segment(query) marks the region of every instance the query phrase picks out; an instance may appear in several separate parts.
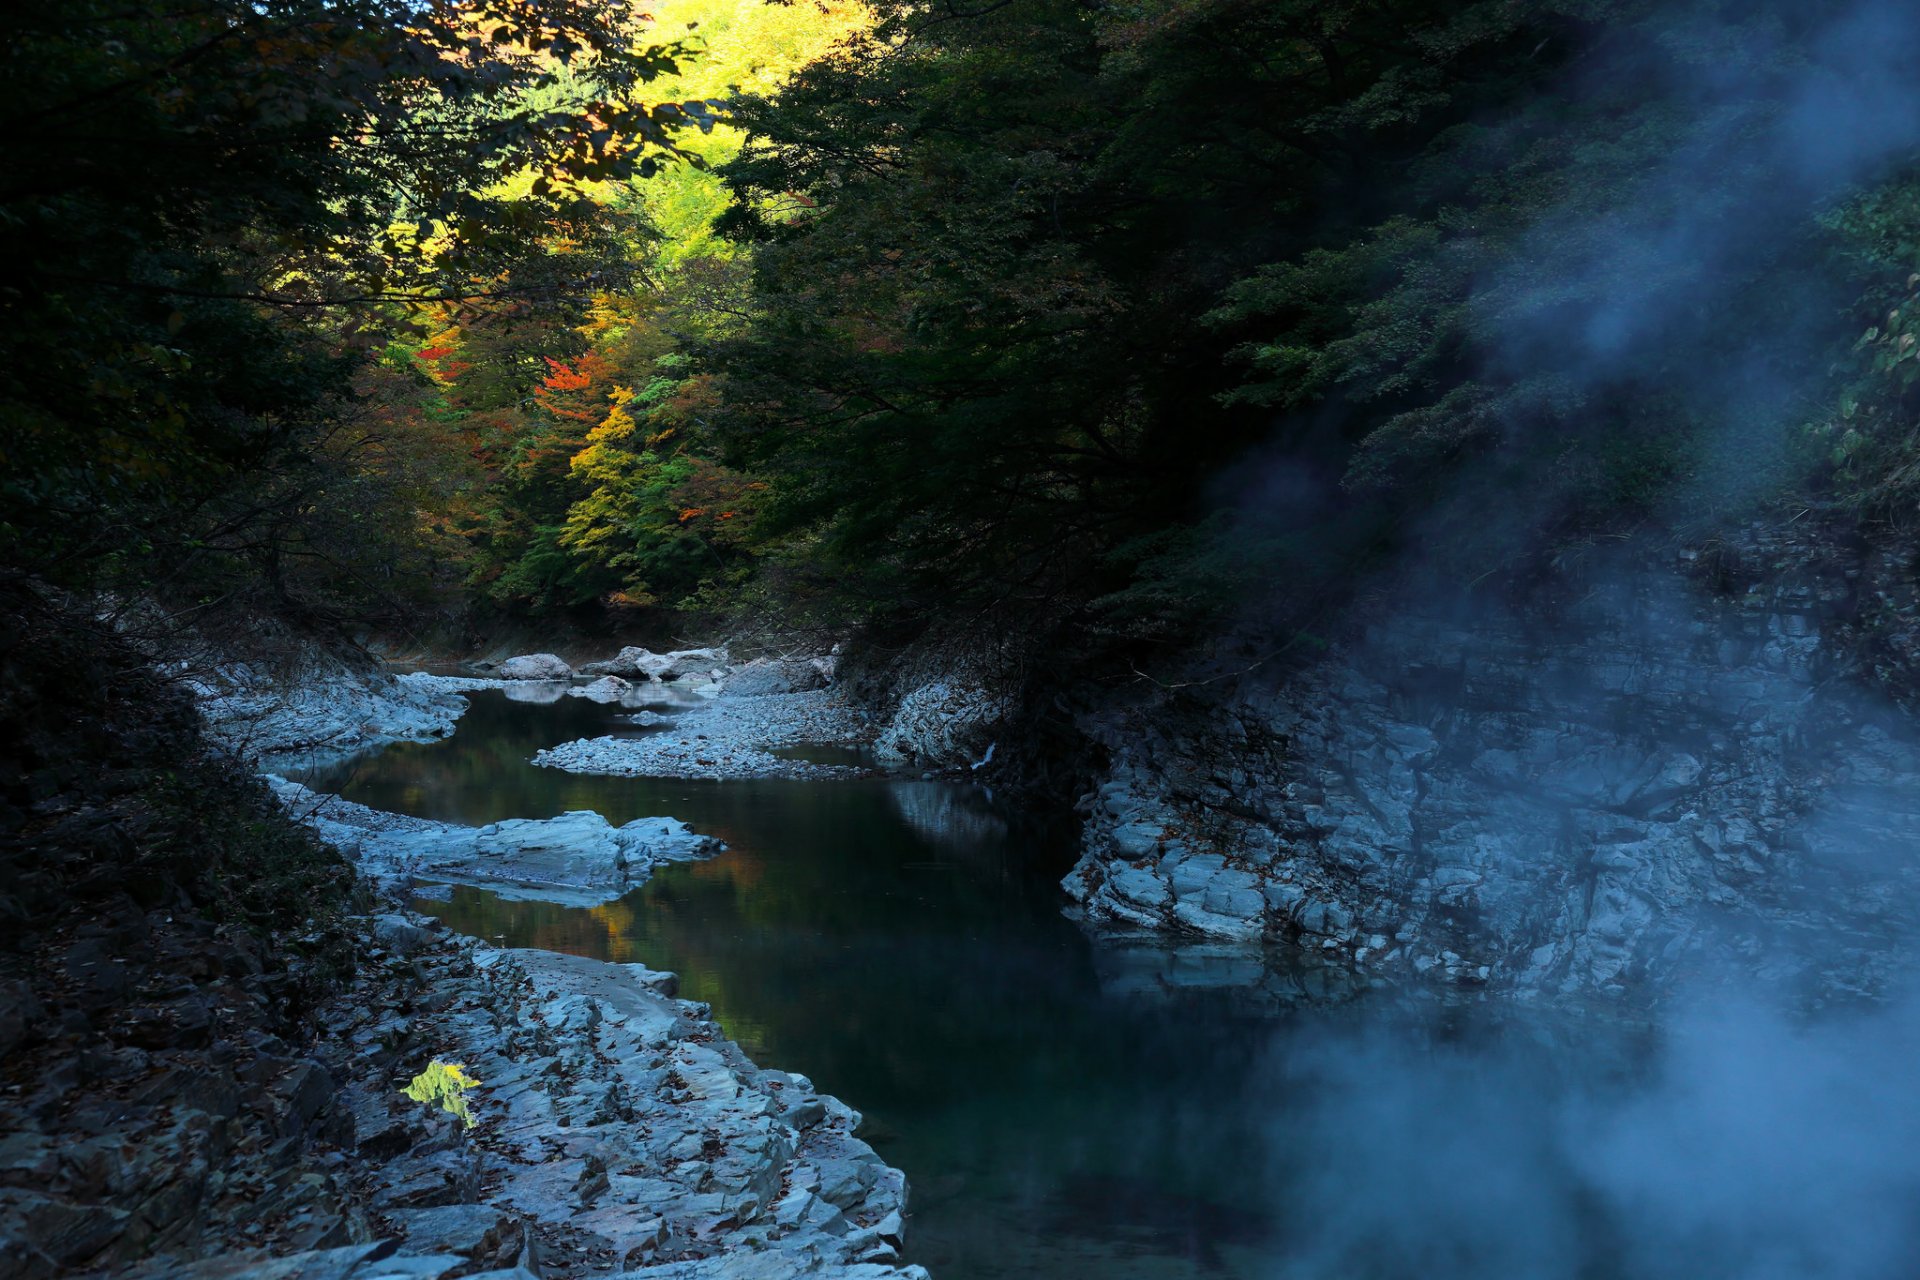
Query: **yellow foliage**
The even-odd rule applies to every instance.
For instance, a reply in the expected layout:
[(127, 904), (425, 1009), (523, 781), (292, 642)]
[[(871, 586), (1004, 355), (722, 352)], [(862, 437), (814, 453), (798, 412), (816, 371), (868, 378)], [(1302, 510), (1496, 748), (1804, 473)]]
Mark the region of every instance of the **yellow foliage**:
[(466, 1127), (471, 1127), (474, 1122), (465, 1095), (466, 1091), (481, 1084), (478, 1080), (468, 1075), (461, 1063), (448, 1063), (435, 1059), (401, 1091), (413, 1101), (429, 1104), (438, 1104), (442, 1110), (452, 1114)]
[[(723, 99), (737, 92), (757, 95), (774, 91), (804, 66), (824, 55), (845, 37), (872, 24), (873, 13), (857, 0), (825, 0), (821, 3), (771, 4), (761, 0), (667, 0), (652, 6), (656, 29), (665, 34), (691, 23), (699, 54), (683, 63), (676, 75), (662, 77), (648, 86), (649, 95), (666, 100)], [(661, 268), (669, 269), (693, 257), (728, 257), (736, 250), (712, 235), (711, 222), (727, 207), (727, 192), (715, 173), (673, 164), (654, 177), (636, 183), (651, 222), (664, 234), (657, 251)], [(744, 135), (723, 123), (707, 135), (683, 137), (682, 144), (715, 167), (737, 155)]]

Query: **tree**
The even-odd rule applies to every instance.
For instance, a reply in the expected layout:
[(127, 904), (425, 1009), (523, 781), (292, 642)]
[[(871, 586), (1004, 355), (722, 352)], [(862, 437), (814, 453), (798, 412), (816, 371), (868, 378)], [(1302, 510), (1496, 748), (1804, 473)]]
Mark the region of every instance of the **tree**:
[(355, 373), (423, 300), (509, 294), (532, 303), (589, 292), (597, 265), (545, 248), (558, 239), (591, 244), (602, 220), (582, 184), (643, 169), (676, 152), (674, 130), (711, 120), (704, 103), (645, 103), (639, 89), (673, 65), (675, 45), (634, 45), (625, 7), (581, 0), (483, 0), (453, 8), (389, 0), (187, 0), (181, 4), (79, 0), (19, 16), (0, 59), (5, 179), (0, 181), (0, 324), (9, 356), (0, 375), (0, 559), (25, 573), (70, 585), (150, 587), (196, 569), (281, 555), (284, 529), (314, 509), (330, 441), (356, 413)]

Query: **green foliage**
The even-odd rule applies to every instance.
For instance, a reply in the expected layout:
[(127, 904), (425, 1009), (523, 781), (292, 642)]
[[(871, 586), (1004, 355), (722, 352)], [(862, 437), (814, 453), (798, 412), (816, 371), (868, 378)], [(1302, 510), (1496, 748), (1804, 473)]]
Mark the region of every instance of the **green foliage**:
[[(601, 286), (592, 296), (533, 314), (514, 304), (445, 307), (441, 327), (415, 354), (432, 388), (422, 412), (447, 426), (480, 470), (468, 493), (449, 495), (430, 509), (466, 543), (461, 557), (470, 591), (497, 606), (529, 612), (670, 607), (742, 582), (757, 551), (749, 535), (759, 484), (719, 464), (707, 423), (712, 380), (689, 369), (683, 351), (739, 325), (746, 271), (737, 245), (715, 238), (710, 225), (727, 196), (709, 165), (733, 157), (739, 131), (721, 124), (683, 142), (692, 162), (592, 187), (607, 233), (596, 248)], [(675, 10), (696, 52), (651, 86), (654, 93), (705, 101), (745, 87), (767, 91), (865, 17), (858, 5), (768, 6), (753, 0), (701, 0)], [(569, 240), (566, 254), (588, 251)]]
[[(904, 612), (1013, 595), (1041, 601), (1125, 591), (1118, 548), (1190, 519), (1209, 479), (1273, 428), (1272, 407), (1300, 409), (1376, 370), (1380, 400), (1442, 373), (1446, 357), (1417, 350), (1433, 321), (1382, 302), (1377, 329), (1351, 335), (1355, 295), (1401, 270), (1435, 300), (1448, 293), (1450, 265), (1432, 260), (1438, 232), (1392, 210), (1396, 200), (1431, 210), (1438, 193), (1406, 176), (1422, 148), (1543, 72), (1524, 56), (1543, 30), (1509, 5), (1255, 3), (1227, 0), (1090, 12), (1080, 5), (1030, 0), (957, 21), (913, 4), (883, 6), (879, 26), (804, 71), (785, 92), (736, 107), (751, 142), (723, 172), (737, 192), (729, 227), (755, 246), (754, 323), (711, 349), (728, 397), (722, 423), (729, 459), (769, 479), (766, 533), (808, 533), (844, 576), (850, 601), (891, 600)], [(1238, 348), (1277, 381), (1239, 388), (1223, 353)], [(1291, 327), (1280, 341), (1236, 336), (1282, 312)], [(1298, 261), (1255, 271), (1277, 249), (1300, 252)]]
[(407, 1097), (422, 1104), (437, 1105), (443, 1111), (454, 1115), (463, 1128), (471, 1128), (474, 1122), (466, 1095), (467, 1091), (481, 1083), (466, 1073), (463, 1064), (442, 1062), (436, 1058), (401, 1091)]
[[(1832, 12), (1789, 0), (1745, 6), (1578, 0), (1533, 5), (1212, 1), (1106, 7), (1026, 0), (961, 16), (916, 3), (880, 5), (878, 25), (808, 68), (778, 95), (749, 96), (733, 109), (750, 142), (722, 172), (736, 192), (726, 226), (754, 251), (749, 324), (703, 348), (724, 392), (718, 420), (728, 460), (767, 479), (761, 534), (805, 541), (854, 618), (890, 608), (908, 617), (1022, 597), (1038, 608), (1086, 605), (1095, 629), (1156, 634), (1181, 615), (1202, 620), (1264, 576), (1311, 606), (1409, 528), (1469, 574), (1546, 558), (1609, 530), (1737, 507), (1791, 476), (1793, 429), (1826, 384), (1865, 242), (1898, 254), (1920, 226), (1904, 199), (1885, 193), (1836, 237), (1820, 216), (1830, 197), (1795, 121), (1827, 87), (1807, 59), (1833, 55)], [(1265, 511), (1249, 495), (1264, 472), (1313, 476), (1293, 511)], [(1878, 357), (1896, 377), (1920, 366), (1914, 342), (1883, 328)], [(1899, 163), (1899, 123), (1853, 121), (1857, 137)]]
[(1824, 220), (1865, 282), (1859, 310), (1874, 317), (1855, 342), (1853, 374), (1838, 391), (1832, 411), (1815, 422), (1809, 435), (1822, 449), (1836, 489), (1843, 500), (1875, 516), (1908, 521), (1915, 496), (1920, 493), (1920, 415), (1916, 414), (1915, 386), (1920, 380), (1920, 191), (1920, 179), (1906, 178), (1878, 186), (1837, 207)]
[(10, 131), (0, 322), (11, 346), (0, 387), (0, 557), (61, 582), (217, 597), (238, 585), (323, 617), (383, 595), (389, 620), (474, 601), (521, 611), (782, 606), (820, 626), (994, 611), (1075, 621), (1097, 636), (1162, 640), (1276, 594), (1307, 618), (1394, 545), (1431, 550), (1469, 576), (1551, 558), (1624, 527), (1732, 509), (1795, 477), (1807, 419), (1841, 489), (1888, 509), (1915, 484), (1913, 417), (1920, 209), (1899, 122), (1844, 115), (1809, 148), (1803, 113), (1833, 75), (1834, 15), (1809, 1), (1173, 0), (1091, 6), (1072, 0), (1018, 0), (959, 10), (912, 0), (806, 5), (690, 0), (667, 29), (589, 0), (491, 0), (421, 16), (402, 0), (190, 0), (184, 8), (86, 1), (21, 23), (0, 92)]
[(8, 353), (0, 379), (0, 562), (72, 586), (164, 591), (186, 600), (261, 587), (289, 608), (381, 596), (408, 559), (384, 554), (405, 519), (418, 470), (390, 467), (395, 449), (353, 449), (401, 388), (363, 382), (379, 351), (425, 299), (487, 296), (529, 307), (583, 294), (586, 274), (612, 279), (604, 214), (582, 185), (626, 176), (676, 148), (675, 129), (711, 123), (705, 103), (646, 103), (640, 89), (672, 67), (677, 48), (631, 43), (622, 8), (578, 0), (491, 0), (428, 12), (401, 0), (188, 0), (181, 4), (80, 0), (18, 15), (0, 60), (7, 182), (0, 189), (0, 328)]

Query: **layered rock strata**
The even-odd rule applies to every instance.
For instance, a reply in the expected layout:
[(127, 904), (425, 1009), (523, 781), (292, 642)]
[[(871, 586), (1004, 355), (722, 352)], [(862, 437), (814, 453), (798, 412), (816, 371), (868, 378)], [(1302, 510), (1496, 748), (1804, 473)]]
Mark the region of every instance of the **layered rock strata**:
[(1757, 554), (1721, 562), (1707, 585), (1696, 553), (1684, 552), (1673, 572), (1624, 571), (1564, 603), (1458, 614), (1392, 596), (1326, 658), (1284, 676), (1195, 681), (1085, 722), (1112, 762), (1086, 805), (1085, 852), (1065, 886), (1092, 921), (1303, 948), (1371, 973), (1404, 972), (1525, 991), (1618, 997), (1655, 991), (1705, 969), (1832, 994), (1883, 988), (1914, 920), (1920, 877), (1920, 756), (1908, 717), (1847, 678), (1857, 600), (1845, 567)]

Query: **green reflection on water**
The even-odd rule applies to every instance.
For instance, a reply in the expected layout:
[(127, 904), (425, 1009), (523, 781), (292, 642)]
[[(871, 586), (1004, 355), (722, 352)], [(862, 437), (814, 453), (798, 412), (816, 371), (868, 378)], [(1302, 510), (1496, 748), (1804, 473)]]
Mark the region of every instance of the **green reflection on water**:
[(592, 807), (614, 822), (665, 812), (728, 841), (730, 851), (710, 861), (669, 867), (624, 899), (592, 910), (499, 899), (469, 887), (417, 905), (476, 937), (677, 970), (685, 996), (711, 1003), (727, 1032), (760, 1063), (801, 1071), (869, 1116), (868, 1139), (909, 1174), (915, 1200), (909, 1255), (942, 1277), (1175, 1277), (1258, 1273), (1269, 1225), (1255, 1210), (1263, 1142), (1246, 1127), (1246, 1096), (1272, 1026), (1238, 1019), (1196, 997), (1176, 1005), (1141, 1005), (1104, 994), (1087, 938), (1059, 910), (1067, 842), (1011, 828), (978, 795), (946, 784), (914, 781), (700, 783), (576, 777), (524, 763), (539, 747), (617, 726), (616, 711), (575, 700), (528, 708), (482, 693), (451, 742), (398, 747), (311, 779), (369, 804), (468, 824)]

